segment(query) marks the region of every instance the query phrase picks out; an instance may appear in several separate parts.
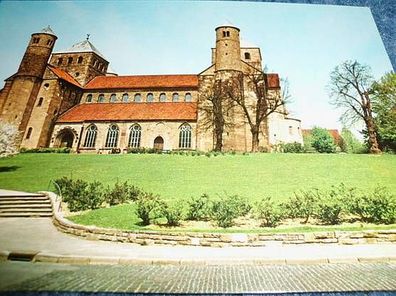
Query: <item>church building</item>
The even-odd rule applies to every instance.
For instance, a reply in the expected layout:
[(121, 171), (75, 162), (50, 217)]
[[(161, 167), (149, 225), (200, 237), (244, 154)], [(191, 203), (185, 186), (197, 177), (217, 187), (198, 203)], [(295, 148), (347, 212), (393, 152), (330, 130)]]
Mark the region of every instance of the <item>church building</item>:
[[(20, 147), (30, 148), (49, 147), (69, 147), (80, 153), (99, 153), (124, 152), (131, 148), (154, 148), (160, 150), (192, 150), (209, 151), (214, 149), (216, 139), (211, 117), (203, 111), (208, 104), (208, 89), (215, 82), (238, 73), (262, 72), (262, 59), (260, 49), (254, 45), (241, 42), (239, 29), (232, 25), (224, 25), (216, 28), (216, 43), (212, 51), (211, 65), (198, 74), (156, 75), (117, 75), (109, 66), (109, 60), (87, 39), (74, 45), (68, 49), (52, 52), (57, 38), (49, 26), (37, 33), (33, 33), (17, 72), (5, 80), (4, 88), (0, 92), (0, 120), (16, 125), (20, 132)], [(288, 117), (286, 107), (282, 105), (261, 123), (259, 137), (260, 149), (270, 151), (279, 143), (296, 142), (302, 143), (300, 120)], [(248, 120), (242, 109), (235, 105), (227, 111), (226, 116), (231, 124), (225, 124), (222, 136), (224, 151), (250, 151), (252, 147), (252, 135)], [(277, 73), (265, 73), (265, 89), (272, 97), (281, 97), (280, 79)], [(257, 102), (253, 91), (247, 87), (244, 91), (252, 111)]]

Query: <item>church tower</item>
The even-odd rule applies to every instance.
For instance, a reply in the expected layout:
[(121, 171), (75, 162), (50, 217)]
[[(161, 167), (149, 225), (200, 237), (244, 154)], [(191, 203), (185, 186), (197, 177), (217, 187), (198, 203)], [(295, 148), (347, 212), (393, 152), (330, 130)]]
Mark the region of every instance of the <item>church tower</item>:
[(241, 71), (241, 62), (240, 55), (241, 57), (240, 48), (240, 37), (239, 35), (240, 31), (237, 27), (230, 25), (223, 25), (216, 28), (216, 39), (215, 62), (215, 72), (226, 70)]
[(46, 67), (54, 46), (57, 37), (49, 26), (39, 32), (32, 34), (26, 50), (19, 67), (18, 72), (8, 79), (12, 81), (10, 87), (8, 88), (0, 115), (0, 120), (16, 125), (21, 133), (25, 132), (37, 95), (41, 85)]

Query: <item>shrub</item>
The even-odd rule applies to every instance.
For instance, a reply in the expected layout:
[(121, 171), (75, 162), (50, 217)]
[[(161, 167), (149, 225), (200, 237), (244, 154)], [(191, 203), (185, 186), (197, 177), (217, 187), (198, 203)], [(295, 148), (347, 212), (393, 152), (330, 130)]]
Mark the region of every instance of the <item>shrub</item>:
[(270, 227), (276, 227), (282, 219), (283, 218), (283, 214), (281, 208), (272, 201), (270, 197), (266, 197), (256, 204), (255, 213), (256, 211), (256, 217), (261, 220), (261, 226)]
[(128, 201), (135, 201), (138, 197), (140, 195), (141, 191), (140, 189), (132, 185), (128, 184), (127, 180), (123, 183), (119, 183), (117, 180), (113, 188), (107, 187), (107, 188), (104, 194), (104, 198), (107, 203), (111, 206), (127, 202)]
[(183, 205), (179, 203), (173, 204), (165, 203), (161, 203), (160, 207), (160, 211), (161, 215), (165, 217), (167, 220), (167, 225), (170, 226), (176, 226), (180, 225), (180, 222), (183, 218)]
[(300, 153), (304, 152), (303, 145), (302, 147), (301, 143), (295, 142), (291, 143), (282, 143), (280, 146), (281, 151), (285, 153)]
[(208, 195), (207, 194), (203, 194), (199, 197), (193, 197), (188, 201), (187, 218), (189, 220), (206, 220), (210, 217), (211, 209), (211, 201)]
[(136, 201), (136, 213), (138, 217), (142, 220), (142, 225), (149, 225), (150, 223), (150, 217), (155, 210), (157, 210), (160, 205), (160, 200), (158, 196), (151, 193), (143, 192), (139, 195), (139, 196)]
[(320, 199), (320, 193), (318, 189), (311, 189), (306, 191), (301, 190), (299, 193), (294, 193), (294, 196), (290, 198), (287, 202), (282, 205), (282, 207), (287, 217), (292, 218), (303, 218), (305, 219), (303, 223), (307, 223), (310, 217), (312, 217), (315, 213), (317, 208), (318, 202)]
[(316, 127), (312, 129), (312, 142), (311, 144), (313, 148), (315, 148), (316, 151), (320, 153), (334, 153), (335, 151), (335, 147), (334, 140), (326, 129)]
[(383, 223), (387, 224), (391, 224), (396, 222), (396, 196), (388, 192), (386, 188), (382, 187), (377, 187), (371, 192), (364, 192), (356, 196), (348, 203), (348, 207), (350, 212), (359, 216), (363, 222)]
[(69, 153), (72, 151), (71, 148), (65, 147), (61, 147), (63, 148), (34, 148), (30, 149), (22, 148), (20, 149), (20, 153)]
[(211, 217), (216, 221), (217, 225), (224, 228), (232, 226), (234, 223), (234, 219), (240, 216), (245, 215), (250, 211), (251, 206), (247, 202), (236, 195), (232, 196), (226, 196), (221, 197), (213, 202), (212, 206)]
[(62, 177), (62, 178), (54, 180), (54, 182), (58, 185), (61, 192), (62, 198), (64, 202), (68, 202), (68, 200), (69, 196), (68, 191), (70, 191), (71, 185), (72, 187), (73, 180), (67, 177)]

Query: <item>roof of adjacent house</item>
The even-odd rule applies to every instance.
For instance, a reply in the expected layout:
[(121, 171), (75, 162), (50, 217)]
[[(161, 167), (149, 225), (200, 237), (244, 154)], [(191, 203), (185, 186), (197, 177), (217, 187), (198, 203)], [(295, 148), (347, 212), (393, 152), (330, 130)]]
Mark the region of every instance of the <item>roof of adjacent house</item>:
[[(341, 135), (340, 135), (338, 130), (336, 129), (326, 129), (332, 137), (334, 139), (335, 143), (339, 143), (340, 139), (341, 139)], [(312, 133), (312, 129), (302, 129), (302, 132), (304, 136), (307, 135), (311, 135)]]
[(49, 69), (57, 76), (62, 79), (72, 84), (81, 88), (82, 87), (70, 74), (63, 70), (59, 68), (49, 65), (48, 64)]
[(60, 116), (57, 121), (59, 123), (75, 123), (89, 121), (89, 122), (102, 121), (156, 121), (160, 120), (177, 121), (197, 121), (197, 103), (189, 102), (153, 102), (151, 103), (87, 103), (78, 105), (72, 108)]
[(198, 88), (198, 75), (185, 75), (144, 75), (122, 76), (98, 76), (91, 80), (85, 87), (85, 89), (143, 89), (148, 88), (152, 89), (171, 88)]

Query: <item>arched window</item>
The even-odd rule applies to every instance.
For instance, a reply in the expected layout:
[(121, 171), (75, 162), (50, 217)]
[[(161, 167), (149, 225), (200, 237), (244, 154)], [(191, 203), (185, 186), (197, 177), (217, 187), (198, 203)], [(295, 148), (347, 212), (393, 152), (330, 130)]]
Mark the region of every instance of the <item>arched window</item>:
[(184, 149), (192, 148), (191, 147), (192, 129), (190, 125), (186, 123), (182, 125), (181, 125), (179, 129), (179, 148)]
[(79, 56), (78, 59), (77, 63), (78, 61), (78, 64), (81, 64), (83, 60), (83, 57)]
[(250, 53), (246, 52), (244, 53), (245, 59), (250, 60), (251, 56), (250, 57)]
[(30, 139), (32, 132), (33, 128), (32, 130), (32, 127), (29, 127), (29, 128), (26, 135), (26, 139)]
[(152, 93), (148, 93), (147, 96), (146, 101), (149, 102), (153, 102), (154, 98), (154, 97)]
[(38, 101), (37, 106), (38, 107), (42, 106), (43, 101), (43, 97), (40, 97)]
[(68, 59), (68, 65), (72, 63), (73, 59), (74, 58), (70, 57)]
[(84, 143), (84, 147), (92, 148), (96, 146), (95, 145), (97, 134), (97, 127), (94, 125), (90, 125), (87, 129), (86, 135)]
[(119, 129), (117, 125), (111, 125), (108, 130), (106, 140), (105, 147), (112, 148), (113, 148), (117, 147), (119, 131)]
[(159, 98), (160, 102), (164, 102), (168, 99), (166, 99), (166, 94), (165, 93), (161, 93)]
[(185, 96), (185, 102), (191, 102), (192, 101), (192, 97), (191, 93), (186, 93)]
[(128, 147), (136, 148), (140, 147), (141, 133), (141, 126), (137, 124), (135, 124), (130, 127), (129, 139), (128, 143)]
[(86, 102), (92, 102), (92, 94), (88, 94), (86, 98)]
[(135, 102), (141, 102), (141, 94), (139, 93), (137, 94), (135, 94), (134, 99)]
[(100, 103), (104, 102), (105, 99), (104, 94), (100, 94), (98, 97), (98, 102)]
[(112, 94), (110, 97), (110, 102), (116, 102), (116, 94)]
[(93, 65), (93, 67), (97, 68), (96, 67), (98, 62), (99, 61), (95, 59)]
[(127, 93), (125, 93), (124, 95), (123, 93), (122, 100), (124, 102), (128, 102), (129, 98)]
[(60, 65), (62, 64), (63, 60), (63, 58), (58, 58), (57, 64)]
[(179, 98), (179, 94), (177, 93), (173, 93), (172, 97), (172, 101), (174, 102), (178, 102)]

